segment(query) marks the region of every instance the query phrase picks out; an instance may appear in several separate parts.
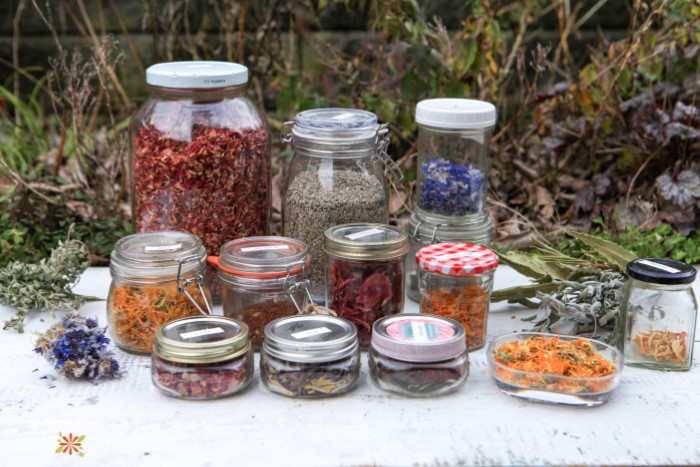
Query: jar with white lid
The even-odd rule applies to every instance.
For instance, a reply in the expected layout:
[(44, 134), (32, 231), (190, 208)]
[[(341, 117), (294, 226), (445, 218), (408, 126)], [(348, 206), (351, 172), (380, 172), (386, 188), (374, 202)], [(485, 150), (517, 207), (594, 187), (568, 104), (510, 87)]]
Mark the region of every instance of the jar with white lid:
[(381, 317), (403, 312), (404, 300), (404, 260), (409, 247), (407, 234), (399, 227), (383, 224), (356, 223), (333, 226), (325, 231), (324, 251), (327, 257), (326, 306), (357, 326), (360, 346), (366, 348), (370, 343), (372, 324)]
[(443, 98), (419, 101), (416, 108), (416, 121), (418, 125), (418, 172), (416, 197), (414, 202), (415, 212), (425, 219), (432, 218), (434, 222), (459, 222), (475, 218), (483, 218), (486, 214), (485, 205), (489, 166), (489, 144), (492, 130), (496, 122), (496, 110), (494, 105), (483, 101), (464, 99)]
[(422, 315), (401, 315), (386, 317), (375, 322), (369, 356), (370, 373), (373, 382), (381, 389), (401, 395), (413, 397), (433, 397), (454, 392), (465, 384), (469, 371), (469, 363), (464, 328), (456, 321), (442, 317), (420, 314)]
[(454, 242), (456, 243), (439, 243), (426, 246), (420, 249), (416, 256), (419, 272), (420, 288), (422, 297), (420, 307), (421, 312), (454, 319), (464, 326), (467, 348), (470, 352), (485, 345), (490, 297), (493, 286), (493, 277), (499, 262), (498, 254), (487, 248), (479, 245)]
[(307, 245), (312, 256), (311, 270), (312, 294), (313, 300), (321, 304), (325, 295), (325, 278), (324, 231), (331, 226), (349, 223), (388, 223), (388, 198), (383, 166), (390, 160), (385, 151), (388, 142), (386, 125), (379, 125), (376, 115), (370, 112), (354, 109), (326, 108), (305, 111), (298, 114), (293, 122), (286, 122), (282, 132), (282, 142), (292, 142), (294, 154), (289, 170), (283, 198), (282, 218), (284, 235), (301, 241)]
[(683, 262), (665, 258), (643, 258), (628, 262), (627, 267), (628, 281), (625, 286), (621, 310), (625, 319), (625, 331), (619, 334), (623, 337), (624, 359), (626, 365), (658, 370), (675, 370), (686, 371), (691, 368), (692, 362), (697, 314), (697, 300), (692, 287), (698, 273), (694, 267)]
[(308, 249), (302, 242), (287, 237), (264, 236), (266, 237), (248, 237), (231, 241), (222, 246), (219, 257), (209, 257), (209, 261), (217, 266), (222, 292), (223, 312), (225, 316), (243, 321), (248, 325), (250, 341), (255, 349), (259, 349), (262, 343), (265, 326), (275, 319), (299, 313), (310, 303), (308, 271), (311, 259)]
[(265, 336), (260, 358), (260, 375), (263, 385), (275, 393), (294, 398), (322, 398), (346, 393), (356, 385), (360, 375), (360, 355), (356, 328), (351, 322), (337, 317), (321, 315), (299, 315), (277, 319), (265, 327)]
[(127, 351), (145, 354), (152, 353), (155, 330), (161, 325), (172, 320), (189, 316), (211, 314), (210, 295), (207, 287), (202, 282), (202, 275), (206, 262), (206, 251), (198, 237), (188, 233), (172, 231), (133, 234), (117, 241), (111, 254), (110, 271), (112, 279), (107, 301), (107, 318), (110, 331), (116, 345)]
[(247, 326), (240, 321), (218, 316), (197, 316), (175, 320), (160, 326), (156, 332), (151, 368), (153, 384), (165, 394), (177, 398), (195, 400), (209, 400), (230, 396), (243, 390), (250, 384), (254, 371), (253, 351), (248, 338)]
[[(132, 211), (136, 232), (174, 230), (189, 232), (199, 236), (209, 255), (216, 255), (226, 241), (243, 237), (269, 234), (271, 194), (271, 165), (268, 127), (265, 117), (245, 93), (248, 80), (248, 68), (236, 63), (204, 61), (187, 61), (155, 64), (146, 70), (146, 79), (151, 94), (134, 115), (130, 124), (131, 143), (130, 164), (132, 187)], [(209, 268), (207, 277), (215, 298), (219, 299), (215, 268)]]

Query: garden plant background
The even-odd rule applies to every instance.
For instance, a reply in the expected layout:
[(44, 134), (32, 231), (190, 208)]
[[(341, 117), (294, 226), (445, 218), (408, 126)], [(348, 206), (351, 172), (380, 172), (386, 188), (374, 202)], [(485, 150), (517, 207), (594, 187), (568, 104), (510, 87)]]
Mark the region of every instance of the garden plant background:
[(492, 140), (489, 194), (497, 244), (499, 248), (526, 247), (537, 237), (556, 241), (560, 227), (593, 232), (616, 240), (640, 256), (669, 256), (689, 262), (700, 262), (700, 0), (607, 1), (531, 0), (514, 1), (306, 0), (167, 0), (163, 1), (11, 0), (0, 6), (0, 160), (0, 267), (13, 259), (34, 260), (45, 257), (75, 222), (74, 236), (90, 246), (93, 264), (105, 264), (115, 240), (131, 232), (126, 166), (128, 118), (147, 94), (144, 68), (162, 61), (215, 59), (244, 63), (250, 70), (249, 94), (267, 114), (273, 133), (273, 228), (279, 229), (280, 188), (292, 153), (276, 139), (282, 124), (304, 109), (331, 106), (369, 109), (390, 125), (392, 140), (390, 152), (403, 171), (403, 180), (392, 178), (391, 211), (397, 223), (406, 222), (415, 175), (415, 102), (431, 97), (464, 97), (493, 101), (498, 107), (498, 124)]

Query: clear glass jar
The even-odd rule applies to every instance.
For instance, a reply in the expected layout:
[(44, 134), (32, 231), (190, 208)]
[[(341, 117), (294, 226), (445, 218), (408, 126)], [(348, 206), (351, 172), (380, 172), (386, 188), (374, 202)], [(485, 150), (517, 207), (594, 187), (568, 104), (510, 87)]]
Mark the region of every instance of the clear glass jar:
[(418, 172), (416, 196), (414, 203), (415, 211), (422, 216), (432, 216), (447, 222), (455, 222), (484, 217), (486, 213), (485, 204), (489, 165), (489, 145), (491, 133), (496, 121), (496, 109), (492, 104), (476, 100), (443, 98), (424, 100), (418, 103), (416, 109), (416, 121), (418, 125)]
[[(247, 236), (269, 234), (271, 190), (269, 133), (265, 117), (245, 94), (249, 71), (245, 66), (233, 63), (192, 61), (156, 64), (147, 69), (146, 77), (151, 93), (147, 101), (137, 110), (130, 123), (132, 150), (130, 157), (132, 192), (132, 210), (136, 232), (168, 230), (187, 231), (200, 237), (209, 255), (216, 255), (226, 241)], [(215, 269), (210, 267), (207, 277), (215, 298), (219, 299)]]
[(311, 110), (299, 113), (293, 122), (286, 123), (282, 135), (283, 142), (292, 142), (294, 151), (284, 192), (282, 215), (284, 235), (300, 240), (307, 245), (312, 256), (311, 275), (312, 288), (311, 293), (315, 302), (322, 303), (325, 293), (325, 257), (323, 251), (323, 232), (331, 226), (355, 222), (388, 223), (388, 209), (387, 192), (382, 160), (388, 157), (384, 151), (387, 143), (385, 126), (379, 126), (376, 115), (362, 110), (328, 108)]
[(218, 277), (221, 282), (224, 315), (245, 322), (249, 329), (249, 337), (254, 348), (259, 349), (262, 344), (265, 326), (277, 318), (301, 313), (310, 301), (308, 293), (308, 269), (311, 259), (306, 246), (297, 240), (284, 237), (249, 237), (231, 241), (222, 246), (219, 257), (210, 257), (209, 261), (218, 267)]
[(409, 220), (409, 251), (406, 258), (406, 279), (407, 297), (419, 303), (421, 299), (418, 272), (416, 261), (416, 255), (419, 249), (429, 244), (448, 242), (461, 242), (487, 246), (492, 242), (492, 222), (490, 216), (462, 223), (444, 223), (432, 217), (422, 217), (416, 213), (412, 213)]
[(184, 317), (211, 313), (209, 289), (202, 283), (202, 273), (206, 264), (206, 252), (201, 242), (196, 236), (185, 232), (165, 231), (135, 234), (120, 239), (115, 245), (111, 254), (110, 271), (112, 279), (107, 302), (107, 318), (111, 334), (116, 345), (125, 350), (136, 353), (149, 354), (153, 349), (153, 340), (157, 327), (169, 321)]
[(367, 348), (370, 343), (372, 324), (381, 317), (402, 312), (404, 303), (404, 259), (408, 250), (408, 235), (401, 229), (390, 225), (361, 223), (335, 226), (326, 230), (324, 234), (325, 238), (324, 251), (327, 257), (326, 306), (336, 312), (339, 316), (352, 322), (357, 326), (359, 342), (362, 348)]
[(627, 266), (628, 281), (625, 286), (622, 307), (625, 325), (624, 341), (621, 347), (624, 348), (624, 360), (626, 365), (659, 370), (689, 370), (692, 363), (694, 337), (697, 314), (697, 302), (692, 286), (697, 274), (695, 267), (667, 258), (644, 258), (631, 261)]
[(182, 399), (199, 400), (210, 400), (228, 396), (240, 392), (250, 384), (254, 370), (253, 351), (248, 338), (248, 331), (245, 323), (224, 317), (212, 316), (200, 316), (175, 320), (159, 327), (155, 335), (155, 342), (151, 370), (153, 384), (166, 395)]
[(499, 261), (497, 254), (483, 246), (464, 243), (439, 243), (422, 247), (416, 255), (416, 261), (419, 267), (419, 274), (421, 297), (420, 309), (422, 313), (432, 314), (453, 319), (461, 324), (465, 329), (467, 348), (470, 351), (483, 347), (485, 343), (490, 296), (493, 288), (493, 277)]
[(356, 385), (360, 374), (360, 355), (355, 325), (339, 317), (316, 315), (299, 315), (275, 320), (265, 328), (265, 336), (260, 358), (261, 382), (272, 392), (294, 398), (322, 398), (346, 393)]
[(465, 384), (469, 371), (469, 363), (464, 329), (457, 321), (432, 315), (400, 315), (382, 318), (374, 323), (369, 360), (371, 379), (379, 388), (397, 394), (414, 397), (432, 397), (454, 392)]

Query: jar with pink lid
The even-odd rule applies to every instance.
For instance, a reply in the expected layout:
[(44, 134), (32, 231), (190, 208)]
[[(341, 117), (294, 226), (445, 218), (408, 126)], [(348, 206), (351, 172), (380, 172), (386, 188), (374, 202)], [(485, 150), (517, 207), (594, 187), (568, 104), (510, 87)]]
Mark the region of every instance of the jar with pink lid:
[(375, 385), (386, 391), (409, 397), (427, 397), (438, 396), (456, 391), (465, 384), (469, 371), (469, 363), (464, 328), (458, 321), (430, 314), (400, 314), (382, 318), (374, 322), (369, 357), (370, 374)]

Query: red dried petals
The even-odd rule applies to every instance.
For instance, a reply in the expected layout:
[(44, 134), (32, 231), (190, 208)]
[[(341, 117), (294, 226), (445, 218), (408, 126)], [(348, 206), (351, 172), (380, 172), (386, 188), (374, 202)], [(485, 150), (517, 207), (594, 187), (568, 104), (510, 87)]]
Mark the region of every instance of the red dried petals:
[(210, 364), (176, 364), (157, 357), (154, 363), (155, 367), (155, 383), (169, 394), (189, 399), (213, 399), (232, 394), (238, 391), (250, 380), (249, 368), (251, 362), (247, 362), (245, 358), (234, 364), (223, 364), (219, 367), (215, 367)]

